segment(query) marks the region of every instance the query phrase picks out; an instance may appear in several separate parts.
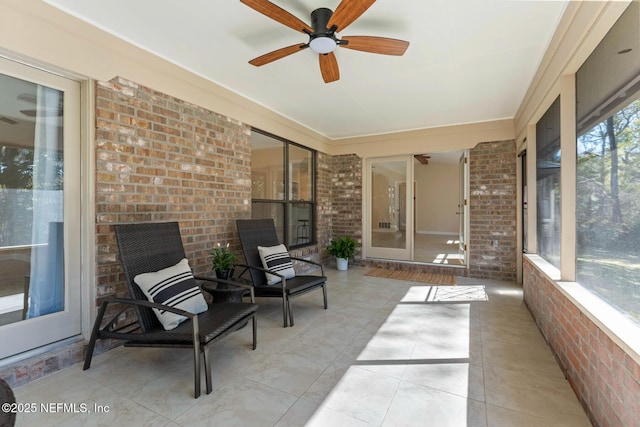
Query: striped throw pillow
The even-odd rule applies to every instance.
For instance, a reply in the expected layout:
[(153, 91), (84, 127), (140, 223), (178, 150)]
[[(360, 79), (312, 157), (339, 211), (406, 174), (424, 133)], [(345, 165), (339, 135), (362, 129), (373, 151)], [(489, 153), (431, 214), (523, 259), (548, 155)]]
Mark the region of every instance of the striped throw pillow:
[[(177, 308), (196, 314), (206, 311), (208, 306), (192, 274), (187, 259), (183, 259), (177, 264), (171, 267), (154, 272), (140, 274), (134, 277), (134, 281), (140, 288), (150, 301)], [(174, 329), (187, 318), (177, 314), (153, 308), (154, 312), (166, 330)]]
[[(269, 247), (258, 246), (258, 251), (264, 268), (279, 274), (284, 275), (287, 279), (295, 277), (295, 271), (293, 267), (292, 261), (284, 244), (280, 244), (280, 245)], [(281, 278), (272, 274), (266, 273), (268, 286), (281, 282)]]

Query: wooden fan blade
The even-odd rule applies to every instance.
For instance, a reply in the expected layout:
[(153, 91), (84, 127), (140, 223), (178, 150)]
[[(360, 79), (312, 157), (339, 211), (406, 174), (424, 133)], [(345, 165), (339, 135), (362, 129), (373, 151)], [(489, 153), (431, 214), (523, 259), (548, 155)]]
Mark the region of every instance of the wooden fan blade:
[(376, 0), (342, 0), (329, 20), (326, 28), (330, 28), (334, 25), (338, 26), (336, 31), (341, 31), (343, 30), (365, 12)]
[(261, 66), (285, 57), (303, 50), (304, 48), (309, 47), (303, 43), (302, 44), (298, 44), (279, 49), (268, 53), (253, 59), (249, 63), (255, 66)]
[(319, 60), (321, 72), (324, 82), (328, 83), (339, 80), (339, 70), (337, 60), (334, 53), (332, 52), (326, 54), (319, 54)]
[(305, 33), (305, 30), (313, 33), (313, 29), (295, 16), (276, 5), (266, 0), (239, 0), (244, 4), (272, 19), (297, 31)]
[(348, 36), (341, 39), (349, 43), (339, 46), (350, 49), (373, 53), (389, 55), (402, 56), (409, 46), (409, 42), (395, 39), (381, 37), (367, 36)]

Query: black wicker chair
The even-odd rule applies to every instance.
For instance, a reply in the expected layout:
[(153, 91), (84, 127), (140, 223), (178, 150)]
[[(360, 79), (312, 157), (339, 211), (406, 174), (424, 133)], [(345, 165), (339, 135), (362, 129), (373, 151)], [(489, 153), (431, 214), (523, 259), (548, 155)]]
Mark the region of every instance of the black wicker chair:
[[(249, 289), (251, 303), (219, 303), (210, 305), (207, 311), (199, 314), (194, 314), (175, 308), (149, 301), (134, 280), (137, 274), (157, 271), (173, 266), (185, 257), (178, 222), (163, 223), (125, 224), (115, 226), (117, 240), (125, 276), (132, 298), (105, 298), (99, 309), (85, 357), (84, 370), (89, 368), (97, 339), (125, 340), (125, 347), (148, 347), (193, 348), (194, 355), (195, 397), (199, 397), (201, 392), (200, 379), (200, 353), (204, 353), (204, 363), (207, 395), (212, 391), (211, 377), (210, 348), (212, 344), (230, 333), (244, 327), (251, 319), (253, 324), (253, 349), (256, 349), (257, 339), (256, 311), (258, 306), (254, 302), (254, 294), (250, 286), (217, 279), (207, 279), (232, 286), (243, 286)], [(161, 309), (187, 317), (188, 319), (179, 324), (175, 329), (165, 330), (151, 308)], [(118, 318), (123, 312), (133, 307), (136, 309), (138, 321), (134, 325), (116, 326)], [(106, 311), (112, 313), (115, 308), (111, 305), (119, 305), (122, 309), (115, 314), (101, 327)]]
[[(292, 257), (293, 260), (315, 266), (320, 274), (298, 275), (292, 278), (287, 278), (283, 275), (264, 268), (257, 246), (277, 246), (279, 242), (274, 223), (272, 219), (253, 219), (249, 220), (237, 220), (236, 223), (245, 258), (247, 264), (237, 264), (236, 267), (245, 268), (240, 274), (240, 278), (248, 272), (254, 287), (255, 297), (262, 297), (283, 298), (283, 317), (284, 327), (290, 326), (294, 326), (294, 322), (290, 299), (316, 289), (322, 289), (325, 309), (327, 309), (327, 301), (326, 278), (321, 264), (305, 259)], [(280, 277), (281, 282), (271, 285), (267, 284), (266, 272)]]
[[(2, 404), (2, 410), (0, 410), (0, 427), (12, 427), (15, 425), (16, 421), (17, 408), (12, 407), (16, 404), (16, 399), (10, 387), (4, 380), (0, 378), (0, 404)], [(8, 404), (8, 408), (4, 406)]]

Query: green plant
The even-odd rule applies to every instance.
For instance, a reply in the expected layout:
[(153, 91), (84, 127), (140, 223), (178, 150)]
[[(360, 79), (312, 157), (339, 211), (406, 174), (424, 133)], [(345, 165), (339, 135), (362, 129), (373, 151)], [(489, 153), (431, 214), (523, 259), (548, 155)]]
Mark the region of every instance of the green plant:
[(228, 251), (229, 243), (224, 246), (220, 245), (218, 242), (217, 245), (211, 252), (212, 258), (212, 269), (222, 272), (230, 270), (234, 267), (234, 263), (236, 259), (236, 255), (233, 253)]
[(328, 254), (337, 258), (350, 259), (355, 255), (358, 242), (352, 238), (347, 236), (341, 236), (334, 240), (331, 240), (330, 244), (326, 247), (326, 251)]

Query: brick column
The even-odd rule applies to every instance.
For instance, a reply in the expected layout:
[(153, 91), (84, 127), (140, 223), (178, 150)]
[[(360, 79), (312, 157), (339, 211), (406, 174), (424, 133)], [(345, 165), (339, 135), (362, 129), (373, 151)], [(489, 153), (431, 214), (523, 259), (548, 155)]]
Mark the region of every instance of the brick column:
[(516, 222), (517, 204), (516, 148), (514, 141), (480, 143), (472, 149), (469, 158), (470, 190), (469, 205), (470, 227), (468, 239), (469, 243), (470, 265), (469, 276), (474, 277), (501, 280), (516, 280), (516, 248), (517, 226)]

